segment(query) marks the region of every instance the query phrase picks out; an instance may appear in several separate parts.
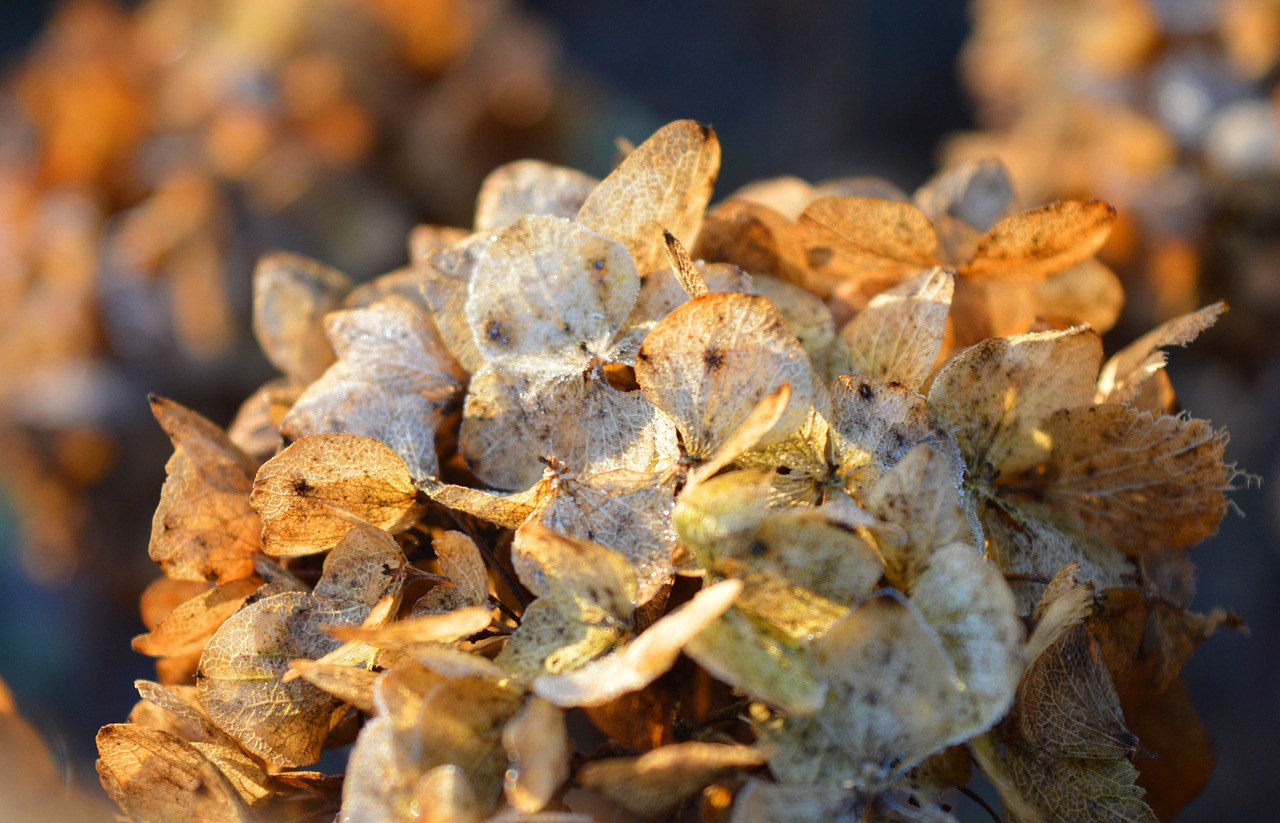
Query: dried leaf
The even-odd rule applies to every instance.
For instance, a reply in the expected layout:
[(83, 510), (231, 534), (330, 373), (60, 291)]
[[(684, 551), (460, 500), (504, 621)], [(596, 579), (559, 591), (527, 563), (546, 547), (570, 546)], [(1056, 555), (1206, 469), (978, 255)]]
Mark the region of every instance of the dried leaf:
[(250, 502), (262, 520), (264, 549), (274, 556), (294, 556), (322, 552), (336, 545), (354, 525), (367, 524), (394, 533), (414, 523), (421, 509), (419, 493), (404, 463), (390, 448), (375, 439), (353, 434), (327, 433), (303, 437), (262, 466), (254, 480)]
[(477, 232), (485, 232), (504, 227), (524, 216), (539, 215), (574, 218), (584, 202), (600, 182), (583, 172), (538, 161), (525, 159), (508, 163), (493, 170), (484, 180), (477, 197), (474, 226)]
[(493, 236), (493, 232), (483, 232), (471, 236), (453, 245), (433, 252), (420, 267), (422, 276), (419, 285), (424, 299), (430, 308), (437, 329), (456, 360), (466, 371), (474, 373), (483, 367), (485, 359), (479, 350), (465, 311), (468, 298), (468, 286), (480, 252)]
[(987, 556), (1005, 573), (1016, 578), (1009, 581), (1016, 596), (1019, 614), (1030, 614), (1043, 593), (1045, 585), (1065, 566), (1073, 562), (1080, 563), (1079, 580), (1092, 582), (1099, 590), (1124, 585), (1134, 574), (1133, 566), (1114, 548), (1083, 528), (1070, 518), (1031, 501), (1008, 502), (989, 497), (979, 504), (979, 513), (987, 540)]
[(669, 230), (686, 249), (694, 245), (719, 170), (720, 147), (713, 129), (691, 120), (681, 120), (666, 125), (635, 149), (587, 198), (577, 216), (578, 223), (620, 240), (630, 250), (637, 272), (646, 273), (662, 266), (666, 260), (662, 230)]
[(253, 570), (252, 555), (259, 550), (260, 521), (247, 502), (257, 465), (227, 438), (226, 434), (200, 415), (168, 399), (152, 396), (152, 411), (174, 444), (175, 452), (166, 465), (167, 476), (152, 523), (150, 555), (169, 577), (185, 580), (210, 580), (225, 582), (248, 576)]
[(1190, 546), (1215, 533), (1228, 505), (1223, 492), (1230, 488), (1235, 469), (1223, 462), (1227, 435), (1206, 421), (1147, 413), (1118, 403), (1063, 410), (1049, 418), (1044, 428), (1054, 443), (1046, 469), (1045, 503), (1071, 515), (1126, 554), (1135, 555)]
[(529, 521), (517, 531), (512, 547), (513, 562), (523, 584), (536, 594), (545, 595), (554, 592), (567, 592), (593, 606), (625, 620), (634, 612), (637, 587), (635, 571), (622, 555), (594, 542), (565, 536), (535, 521)]
[(1009, 721), (1022, 741), (1048, 757), (1095, 760), (1118, 760), (1137, 750), (1137, 738), (1126, 728), (1119, 701), (1098, 647), (1083, 625), (1076, 625), (1062, 634), (1061, 638), (1032, 663), (1018, 688), (1018, 703)]
[(324, 315), (342, 306), (343, 297), (351, 289), (351, 282), (345, 275), (315, 260), (285, 252), (276, 252), (260, 258), (253, 273), (253, 320), (254, 332), (268, 359), (280, 371), (294, 380), (304, 383), (316, 379), (335, 358), (324, 333)]
[[(429, 798), (442, 813), (453, 813), (459, 805), (447, 800), (468, 793), (457, 784), (469, 786), (477, 815), (490, 808), (500, 793), (508, 763), (502, 743), (502, 727), (519, 709), (523, 701), (519, 691), (495, 681), (473, 677), (452, 678), (415, 667), (406, 667), (383, 674), (374, 688), (378, 715), (365, 724), (352, 752), (343, 789), (342, 820), (377, 822), (414, 819), (417, 801)], [(432, 770), (449, 765), (459, 770), (450, 776), (445, 769), (430, 777)]]

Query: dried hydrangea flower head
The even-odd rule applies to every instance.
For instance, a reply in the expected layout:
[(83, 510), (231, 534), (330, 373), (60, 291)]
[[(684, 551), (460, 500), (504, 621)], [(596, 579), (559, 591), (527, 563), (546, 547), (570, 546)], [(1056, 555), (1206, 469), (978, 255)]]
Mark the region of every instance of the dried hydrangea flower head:
[[(720, 156), (712, 130), (681, 120), (641, 143), (603, 180), (529, 160), (496, 170), (481, 188), (474, 233), (425, 227), (413, 236), (413, 265), (355, 289), (326, 268), (277, 256), (259, 268), (257, 332), (283, 374), (247, 402), (228, 434), (172, 401), (156, 400), (156, 414), (176, 443), (151, 548), (167, 577), (143, 598), (150, 630), (134, 646), (160, 663), (129, 723), (107, 727), (99, 740), (103, 784), (132, 819), (171, 819), (196, 800), (223, 818), (333, 816), (346, 821), (663, 819), (760, 821), (955, 820), (950, 805), (976, 765), (997, 788), (1009, 820), (1149, 820), (1180, 803), (1212, 764), (1143, 731), (1162, 721), (1199, 731), (1176, 678), (1191, 649), (1232, 616), (1188, 612), (1188, 547), (1215, 531), (1238, 473), (1223, 461), (1225, 433), (1173, 411), (1162, 348), (1189, 341), (1221, 314), (1217, 305), (1164, 325), (1104, 362), (1100, 335), (1081, 319), (1115, 317), (1114, 279), (1092, 260), (1113, 216), (1099, 201), (1012, 210), (1004, 170), (989, 163), (944, 171), (910, 203), (876, 181), (772, 182), (750, 187), (705, 215)], [(326, 748), (353, 744), (344, 779), (307, 770)]]

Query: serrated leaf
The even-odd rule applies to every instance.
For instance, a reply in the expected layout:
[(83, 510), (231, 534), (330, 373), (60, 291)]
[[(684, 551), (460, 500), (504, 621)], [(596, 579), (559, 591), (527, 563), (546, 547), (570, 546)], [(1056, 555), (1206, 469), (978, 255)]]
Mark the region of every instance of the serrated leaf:
[(1226, 302), (1219, 301), (1196, 311), (1173, 318), (1124, 347), (1103, 365), (1097, 380), (1095, 402), (1131, 402), (1140, 395), (1144, 387), (1166, 365), (1167, 357), (1163, 349), (1173, 346), (1185, 346), (1214, 324), (1227, 309)]

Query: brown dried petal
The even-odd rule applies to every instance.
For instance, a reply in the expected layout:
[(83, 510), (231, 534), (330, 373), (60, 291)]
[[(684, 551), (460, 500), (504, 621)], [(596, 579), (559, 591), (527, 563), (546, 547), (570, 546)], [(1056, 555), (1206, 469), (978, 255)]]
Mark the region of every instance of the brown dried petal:
[(97, 735), (98, 758), (97, 769), (104, 789), (131, 819), (172, 823), (194, 820), (241, 821), (248, 823), (256, 819), (242, 800), (231, 783), (213, 763), (190, 744), (162, 731), (129, 724), (113, 724), (104, 727)]
[(367, 524), (394, 533), (410, 526), (421, 510), (418, 491), (404, 463), (389, 447), (376, 440), (355, 434), (323, 433), (302, 438), (262, 466), (254, 480), (250, 501), (262, 520), (265, 551), (278, 557), (317, 553), (334, 547), (354, 525)]
[(284, 374), (300, 382), (309, 382), (319, 376), (335, 358), (323, 331), (325, 314), (341, 307), (343, 298), (352, 286), (350, 280), (340, 272), (314, 260), (286, 252), (276, 252), (260, 258), (253, 273), (254, 306), (253, 321), (255, 335), (271, 363)]
[(1144, 412), (1125, 405), (1108, 404), (1065, 410), (1050, 417), (1044, 428), (1054, 442), (1046, 470), (1045, 504), (1072, 515), (1124, 553), (1132, 555), (1190, 546), (1215, 533), (1228, 505), (1223, 491), (1229, 489), (1236, 470), (1223, 462), (1227, 436), (1206, 421)]
[(842, 329), (830, 360), (829, 368), (832, 375), (857, 374), (884, 382), (896, 382), (916, 391), (921, 390), (940, 354), (954, 287), (954, 277), (948, 270), (935, 267), (873, 298), (868, 306)]
[(1107, 239), (1116, 217), (1116, 210), (1101, 200), (1058, 202), (1001, 220), (981, 237), (971, 260), (958, 271), (962, 276), (1018, 282), (1034, 281), (1069, 268), (1092, 257)]
[(166, 398), (152, 397), (152, 411), (174, 444), (175, 452), (166, 465), (167, 476), (152, 523), (150, 555), (169, 577), (186, 580), (212, 580), (224, 582), (248, 576), (253, 570), (252, 556), (260, 548), (258, 517), (248, 503), (248, 495), (253, 485), (254, 461), (231, 442), (223, 431), (196, 413)]

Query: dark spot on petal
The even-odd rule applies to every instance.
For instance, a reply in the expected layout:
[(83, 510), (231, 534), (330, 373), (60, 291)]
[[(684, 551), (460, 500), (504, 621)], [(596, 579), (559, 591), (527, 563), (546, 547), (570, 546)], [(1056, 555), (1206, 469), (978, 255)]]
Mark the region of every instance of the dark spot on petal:
[(858, 387), (859, 396), (865, 401), (871, 402), (874, 398), (874, 392), (868, 383), (861, 383)]
[(709, 371), (714, 371), (719, 369), (724, 363), (724, 353), (718, 349), (708, 349), (703, 356), (703, 360), (704, 364)]
[(818, 246), (807, 249), (806, 256), (808, 265), (813, 268), (820, 268), (829, 263), (834, 254), (831, 248), (823, 246)]
[(768, 551), (768, 545), (760, 540), (753, 540), (748, 549), (748, 550), (752, 556), (759, 557), (764, 556)]
[(485, 330), (485, 336), (489, 341), (506, 346), (510, 344), (509, 334), (504, 324), (495, 319), (491, 319), (486, 323)]
[(304, 478), (298, 478), (293, 481), (292, 486), (296, 494), (304, 496), (314, 489), (311, 484)]

